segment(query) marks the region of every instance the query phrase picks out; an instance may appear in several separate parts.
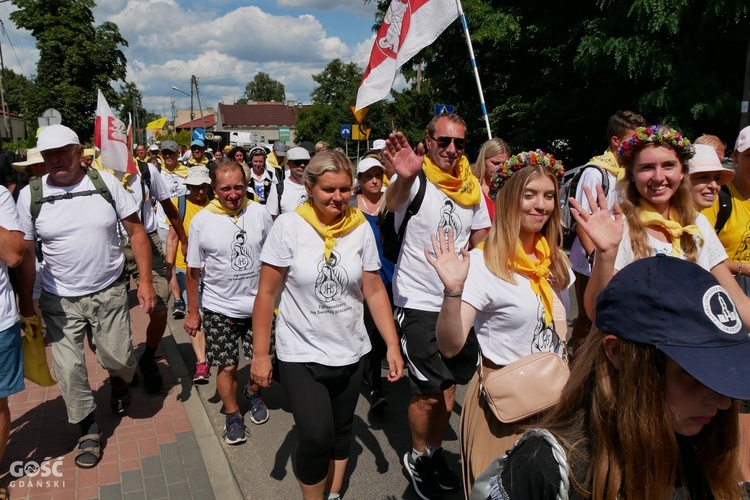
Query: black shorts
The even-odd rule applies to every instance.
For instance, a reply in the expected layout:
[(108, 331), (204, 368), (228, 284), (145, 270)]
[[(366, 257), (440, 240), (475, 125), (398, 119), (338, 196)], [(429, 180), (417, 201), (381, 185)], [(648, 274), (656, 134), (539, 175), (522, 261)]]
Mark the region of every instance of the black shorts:
[(403, 334), (401, 340), (402, 348), (407, 360), (412, 391), (415, 394), (427, 395), (438, 394), (449, 388), (456, 383), (465, 384), (471, 379), (476, 371), (479, 355), (478, 343), (472, 330), (462, 351), (453, 358), (447, 359), (442, 356), (438, 349), (436, 337), (436, 325), (439, 313), (396, 307), (396, 319)]

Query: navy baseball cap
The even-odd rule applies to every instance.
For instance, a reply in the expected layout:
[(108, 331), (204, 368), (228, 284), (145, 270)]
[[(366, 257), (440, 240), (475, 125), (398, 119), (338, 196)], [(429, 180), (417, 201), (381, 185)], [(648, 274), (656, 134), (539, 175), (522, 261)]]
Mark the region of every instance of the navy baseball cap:
[(712, 274), (695, 263), (663, 255), (637, 260), (619, 271), (597, 297), (595, 325), (599, 330), (632, 342), (651, 345), (660, 350), (701, 383), (718, 393), (731, 398), (745, 400), (750, 398), (750, 339), (733, 300)]

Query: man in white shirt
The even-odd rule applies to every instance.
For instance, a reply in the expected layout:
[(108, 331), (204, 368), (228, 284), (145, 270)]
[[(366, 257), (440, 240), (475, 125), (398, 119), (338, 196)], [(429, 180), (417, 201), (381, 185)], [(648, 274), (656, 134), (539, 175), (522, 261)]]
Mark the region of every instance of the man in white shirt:
[(248, 155), (248, 160), (250, 168), (250, 177), (248, 180), (248, 191), (254, 193), (260, 203), (265, 205), (268, 199), (269, 194), (276, 181), (274, 173), (268, 170), (266, 166), (266, 153), (264, 148), (256, 147), (251, 149)]
[(26, 241), (25, 256), (20, 269), (19, 301), (22, 317), (35, 317), (32, 295), (35, 271), (35, 239), (39, 239), (46, 264), (42, 269), (42, 291), (39, 304), (46, 327), (46, 336), (53, 351), (55, 372), (70, 422), (79, 425), (82, 435), (78, 443), (75, 461), (80, 468), (92, 468), (100, 461), (102, 450), (101, 431), (95, 417), (96, 406), (87, 375), (83, 338), (90, 332), (98, 361), (110, 373), (111, 407), (114, 413), (124, 413), (131, 403), (129, 385), (134, 376), (136, 363), (133, 353), (127, 290), (124, 269), (125, 259), (122, 248), (125, 238), (118, 233), (117, 220), (121, 221), (130, 239), (141, 280), (138, 297), (140, 307), (150, 314), (156, 303), (151, 266), (151, 253), (148, 237), (137, 215), (137, 206), (116, 177), (106, 172), (84, 170), (80, 167), (82, 148), (74, 131), (62, 125), (51, 125), (40, 133), (37, 144), (49, 173), (20, 192), (18, 203), (19, 222)]
[(475, 372), (478, 353), (476, 340), (453, 359), (444, 359), (437, 349), (435, 330), (443, 298), (441, 281), (425, 258), (424, 252), (432, 234), (445, 239), (450, 228), (455, 231), (456, 248), (478, 245), (486, 236), (491, 222), (479, 183), (473, 175), (464, 153), (466, 144), (466, 124), (458, 115), (442, 113), (429, 123), (425, 140), (428, 150), (420, 143), (415, 154), (402, 133), (390, 134), (385, 155), (397, 171), (386, 192), (387, 209), (395, 213), (395, 222), (398, 229), (410, 204), (417, 196), (422, 182), (426, 182), (423, 191), (424, 197), (418, 211), (408, 222), (393, 277), (394, 301), (397, 319), (404, 334), (402, 344), (408, 360), (411, 385), (413, 394), (408, 413), (414, 448), (404, 456), (403, 463), (420, 498), (435, 498), (443, 491), (460, 487), (460, 478), (448, 466), (443, 457), (441, 443), (454, 404), (456, 380), (469, 379)]
[(287, 165), (289, 168), (289, 174), (284, 181), (276, 184), (276, 189), (271, 189), (266, 206), (274, 220), (280, 214), (293, 211), (300, 205), (306, 203), (308, 195), (305, 187), (303, 179), (304, 172), (310, 160), (310, 155), (306, 149), (299, 147), (295, 147), (287, 150)]

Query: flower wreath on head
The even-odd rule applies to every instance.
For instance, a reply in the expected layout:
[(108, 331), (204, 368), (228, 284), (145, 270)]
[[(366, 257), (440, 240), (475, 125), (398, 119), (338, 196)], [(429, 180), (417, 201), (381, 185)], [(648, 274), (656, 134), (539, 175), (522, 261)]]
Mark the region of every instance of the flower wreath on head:
[(553, 155), (544, 152), (539, 150), (514, 154), (507, 161), (503, 162), (496, 172), (491, 176), (489, 194), (490, 198), (494, 199), (507, 180), (516, 172), (525, 167), (540, 165), (550, 170), (558, 179), (562, 178), (565, 172), (563, 164), (555, 159)]
[(648, 127), (640, 127), (636, 129), (636, 133), (626, 141), (622, 142), (620, 147), (617, 152), (620, 164), (623, 165), (632, 159), (637, 151), (645, 146), (650, 144), (657, 145), (666, 145), (672, 147), (683, 162), (688, 160), (694, 156), (695, 152), (694, 147), (689, 140), (675, 130), (663, 125), (653, 125)]

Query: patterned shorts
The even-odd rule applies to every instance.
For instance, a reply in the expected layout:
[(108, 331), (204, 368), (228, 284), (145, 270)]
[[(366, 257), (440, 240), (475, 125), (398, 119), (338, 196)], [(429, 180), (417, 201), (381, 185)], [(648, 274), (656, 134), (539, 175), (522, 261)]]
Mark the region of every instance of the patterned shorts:
[[(206, 358), (209, 365), (214, 366), (224, 366), (237, 365), (239, 361), (239, 346), (241, 342), (243, 353), (246, 359), (252, 360), (252, 318), (234, 319), (204, 308), (203, 326), (206, 338)], [(270, 350), (272, 362), (275, 354), (275, 337), (272, 331)]]

